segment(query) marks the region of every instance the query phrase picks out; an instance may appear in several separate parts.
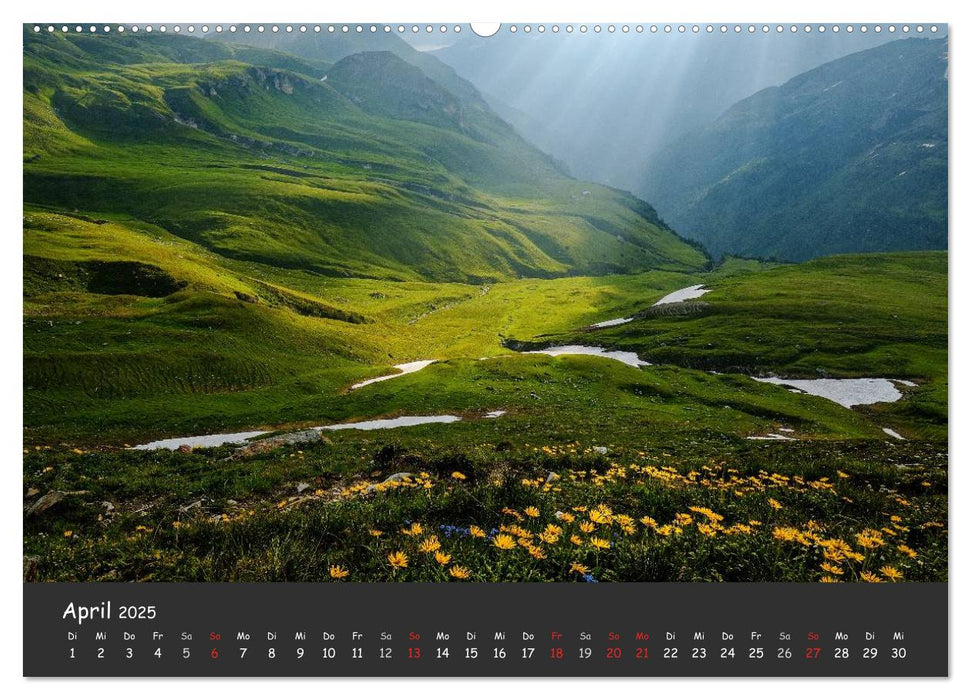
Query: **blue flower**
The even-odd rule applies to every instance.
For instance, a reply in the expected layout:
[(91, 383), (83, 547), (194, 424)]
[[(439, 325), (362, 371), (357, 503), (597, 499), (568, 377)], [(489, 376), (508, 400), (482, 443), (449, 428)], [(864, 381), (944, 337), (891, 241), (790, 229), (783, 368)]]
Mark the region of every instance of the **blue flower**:
[(583, 576), (583, 578), (584, 582), (591, 583), (598, 583), (598, 580), (594, 578), (595, 577), (591, 574), (587, 574)]

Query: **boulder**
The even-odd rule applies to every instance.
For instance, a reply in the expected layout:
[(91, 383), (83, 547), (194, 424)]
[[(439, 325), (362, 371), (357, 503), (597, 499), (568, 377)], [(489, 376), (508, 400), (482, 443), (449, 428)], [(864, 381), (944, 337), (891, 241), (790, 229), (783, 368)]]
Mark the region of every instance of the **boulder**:
[(46, 511), (64, 499), (66, 494), (62, 491), (52, 490), (40, 498), (26, 511), (27, 517), (39, 515)]
[(236, 449), (233, 453), (233, 458), (247, 457), (266, 453), (283, 446), (305, 445), (323, 441), (321, 432), (313, 429), (273, 436), (253, 441)]

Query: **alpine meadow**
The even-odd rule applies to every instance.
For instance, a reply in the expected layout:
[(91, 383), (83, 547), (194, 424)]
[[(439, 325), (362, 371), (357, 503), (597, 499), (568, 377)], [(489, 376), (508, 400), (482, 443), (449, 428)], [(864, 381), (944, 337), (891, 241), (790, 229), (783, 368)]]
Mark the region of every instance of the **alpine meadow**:
[[(948, 322), (946, 38), (895, 41), (797, 68), (777, 86), (740, 79), (733, 89), (748, 97), (649, 153), (633, 143), (621, 168), (641, 185), (636, 194), (571, 176), (572, 152), (544, 153), (499, 115), (514, 110), (455, 71), (474, 62), (463, 49), (422, 51), (393, 33), (258, 35), (23, 31), (23, 477), (24, 581), (711, 581), (887, 582), (948, 580)], [(611, 135), (574, 112), (570, 129), (591, 125), (582, 149)], [(673, 213), (669, 216), (638, 197), (654, 191)], [(834, 146), (823, 153), (814, 139), (828, 132)], [(600, 109), (628, 110), (622, 99)]]

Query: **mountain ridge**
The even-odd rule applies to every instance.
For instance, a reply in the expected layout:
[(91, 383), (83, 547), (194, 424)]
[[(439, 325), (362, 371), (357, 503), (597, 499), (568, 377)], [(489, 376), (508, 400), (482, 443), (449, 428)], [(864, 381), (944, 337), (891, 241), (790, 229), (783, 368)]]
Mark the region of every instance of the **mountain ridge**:
[(947, 248), (947, 116), (946, 39), (911, 39), (896, 41), (830, 62), (736, 103), (711, 124), (669, 145), (644, 176), (643, 188), (678, 231), (705, 244), (715, 255), (725, 253), (799, 260), (830, 253)]

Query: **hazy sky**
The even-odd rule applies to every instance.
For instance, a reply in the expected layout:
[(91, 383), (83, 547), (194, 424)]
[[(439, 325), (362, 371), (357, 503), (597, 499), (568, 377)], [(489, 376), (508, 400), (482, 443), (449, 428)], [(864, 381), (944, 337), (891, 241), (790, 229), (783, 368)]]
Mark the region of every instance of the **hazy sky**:
[(479, 88), (495, 110), (529, 140), (567, 164), (574, 175), (633, 190), (654, 153), (688, 131), (710, 122), (734, 103), (766, 87), (777, 85), (821, 64), (899, 37), (875, 33), (746, 34), (613, 33), (512, 34), (504, 31), (485, 39), (471, 34), (404, 34), (414, 46), (428, 48), (451, 38), (449, 47), (429, 51)]

